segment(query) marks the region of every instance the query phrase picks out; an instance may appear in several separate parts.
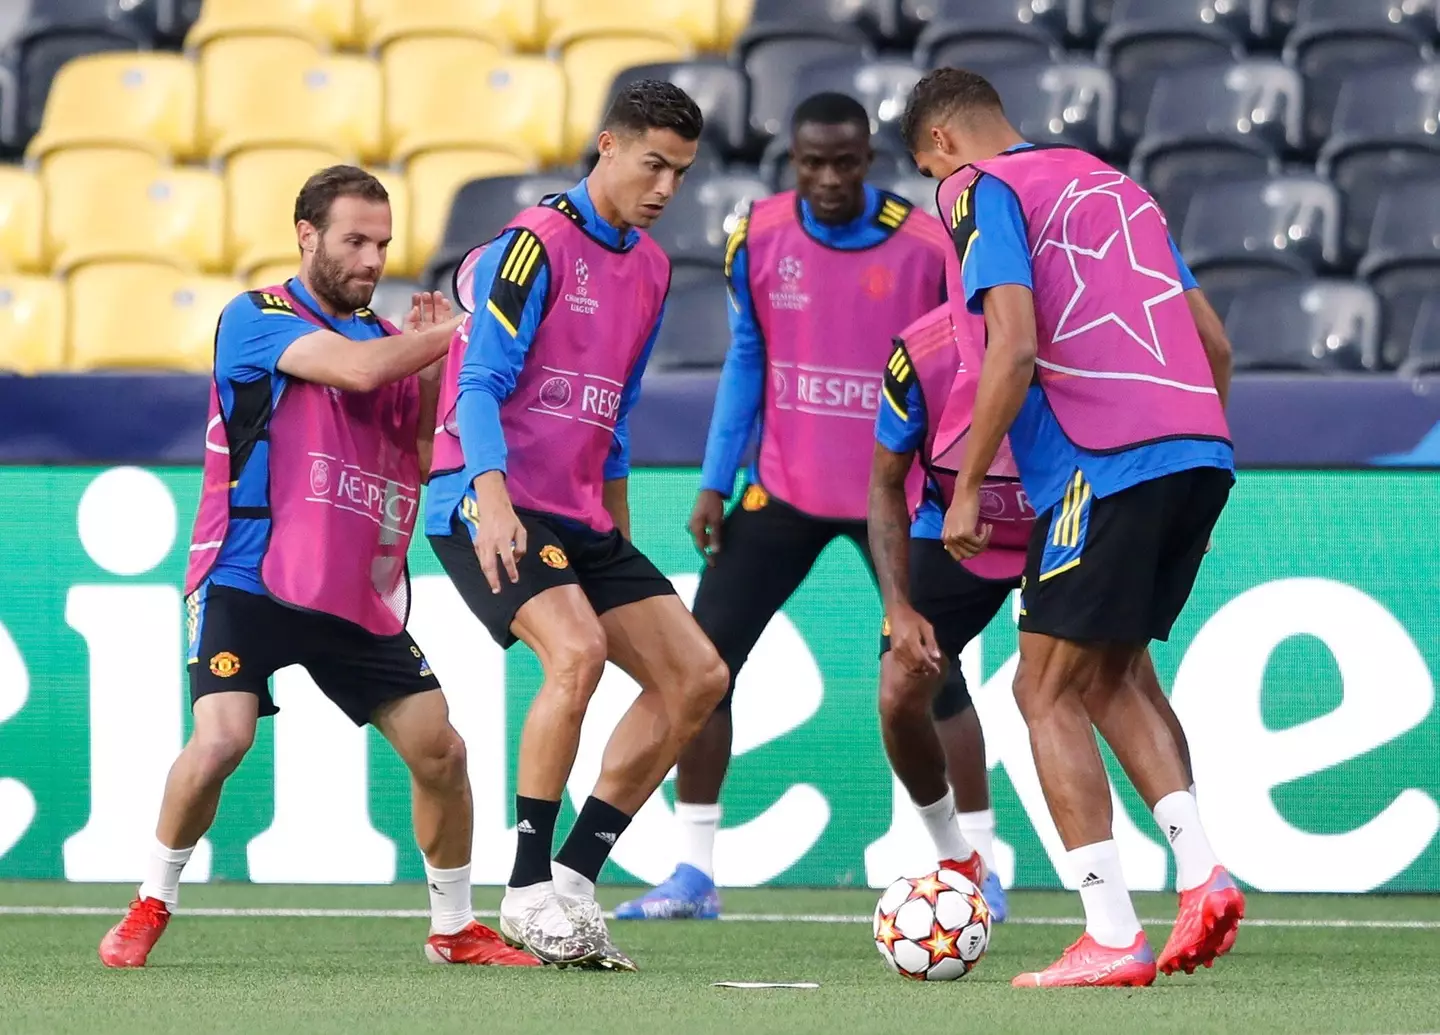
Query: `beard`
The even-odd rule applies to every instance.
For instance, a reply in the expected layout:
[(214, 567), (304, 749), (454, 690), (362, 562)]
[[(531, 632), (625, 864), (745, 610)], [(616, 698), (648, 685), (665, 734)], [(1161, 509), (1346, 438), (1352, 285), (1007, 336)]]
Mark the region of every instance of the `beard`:
[(369, 305), (374, 293), (375, 285), (356, 279), (345, 271), (341, 263), (327, 254), (322, 240), (313, 257), (310, 274), (313, 290), (321, 299), (338, 312), (349, 313)]

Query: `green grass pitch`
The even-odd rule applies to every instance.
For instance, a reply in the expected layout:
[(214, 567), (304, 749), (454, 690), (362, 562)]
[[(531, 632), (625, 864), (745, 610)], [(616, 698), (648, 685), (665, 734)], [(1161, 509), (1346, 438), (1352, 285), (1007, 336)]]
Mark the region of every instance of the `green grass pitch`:
[[(25, 1033), (187, 1033), (533, 1033), (587, 1035), (810, 1033), (853, 1035), (864, 1032), (1101, 1033), (1411, 1033), (1440, 1031), (1440, 897), (1251, 896), (1248, 922), (1232, 955), (1194, 976), (1161, 977), (1150, 990), (1011, 990), (1013, 974), (1047, 964), (1080, 930), (1054, 920), (1077, 915), (1078, 899), (1059, 893), (1014, 893), (1015, 922), (995, 928), (990, 952), (973, 974), (957, 983), (926, 985), (904, 981), (886, 970), (873, 946), (867, 923), (774, 919), (777, 914), (868, 916), (877, 895), (869, 891), (769, 889), (726, 893), (727, 912), (767, 918), (718, 922), (612, 923), (612, 934), (643, 968), (639, 975), (433, 966), (423, 961), (425, 891), (419, 886), (361, 887), (185, 886), (182, 906), (192, 910), (260, 911), (259, 915), (178, 915), (143, 971), (106, 971), (96, 957), (97, 942), (134, 889), (120, 886), (0, 883), (0, 1032)], [(1169, 895), (1140, 895), (1137, 902), (1157, 951), (1175, 903)], [(737, 990), (711, 987), (720, 980), (815, 981), (816, 990)], [(417, 911), (413, 916), (282, 916), (266, 910)], [(499, 891), (477, 888), (477, 907), (494, 910)], [(628, 892), (608, 887), (601, 896), (611, 906)]]

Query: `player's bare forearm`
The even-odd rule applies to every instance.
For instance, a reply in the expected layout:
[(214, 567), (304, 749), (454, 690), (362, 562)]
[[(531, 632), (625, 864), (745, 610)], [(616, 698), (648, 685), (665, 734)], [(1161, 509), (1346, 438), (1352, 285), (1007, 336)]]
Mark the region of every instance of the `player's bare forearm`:
[(1233, 351), (1222, 321), (1201, 289), (1196, 288), (1184, 293), (1207, 357), (1222, 408), (1228, 408), (1228, 398), (1233, 368)]
[(350, 340), (330, 330), (315, 331), (294, 341), (281, 356), (277, 365), (281, 372), (300, 379), (348, 391), (371, 391), (417, 373), (446, 355), (453, 334), (460, 324), (462, 317), (455, 317), (425, 329), (366, 341)]
[(610, 515), (620, 533), (627, 541), (631, 539), (630, 513), (628, 503), (628, 478), (610, 479), (603, 483), (602, 500), (604, 508)]
[(877, 443), (875, 448), (868, 497), (867, 533), (885, 613), (889, 615), (894, 608), (909, 603), (908, 572), (910, 521), (905, 491), (905, 482), (913, 461), (913, 453), (898, 454)]
[(419, 457), (422, 481), (428, 478), (433, 458), (433, 447), (440, 390), (440, 381), (444, 367), (443, 358), (425, 368), (418, 376), (420, 399), (416, 444)]
[(1018, 414), (1034, 375), (1037, 336), (1032, 291), (1020, 285), (1000, 285), (985, 292), (984, 315), (986, 327), (986, 350), (979, 379), (973, 416), (957, 478), (957, 491), (978, 492), (1011, 425)]

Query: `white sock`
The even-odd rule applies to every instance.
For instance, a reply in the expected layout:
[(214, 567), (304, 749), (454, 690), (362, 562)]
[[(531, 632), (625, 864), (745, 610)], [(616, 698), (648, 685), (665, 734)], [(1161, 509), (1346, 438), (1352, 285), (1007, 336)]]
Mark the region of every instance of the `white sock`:
[(1177, 872), (1176, 891), (1185, 891), (1203, 884), (1219, 863), (1201, 824), (1195, 797), (1188, 791), (1177, 791), (1163, 797), (1155, 806), (1153, 815), (1170, 844), (1176, 863)]
[(552, 862), (552, 872), (555, 891), (563, 897), (591, 900), (595, 899), (595, 884), (578, 872), (558, 862)]
[(980, 854), (988, 871), (992, 873), (996, 872), (996, 864), (994, 850), (994, 842), (996, 825), (993, 809), (987, 809), (979, 811), (955, 814), (961, 834)]
[(137, 892), (139, 898), (153, 898), (163, 902), (172, 909), (178, 904), (178, 887), (182, 870), (191, 857), (195, 847), (173, 849), (156, 840), (147, 865), (147, 876)]
[(675, 805), (675, 816), (681, 831), (681, 845), (678, 861), (699, 869), (713, 880), (714, 876), (714, 844), (721, 816), (720, 804), (694, 804), (677, 801)]
[(474, 921), (471, 885), (471, 867), (469, 863), (459, 867), (448, 869), (436, 869), (426, 860), (424, 866), (429, 893), (431, 916), (431, 934), (454, 935)]
[(1080, 894), (1086, 917), (1086, 932), (1100, 945), (1112, 948), (1129, 948), (1142, 929), (1123, 879), (1118, 849), (1113, 839), (1077, 848), (1067, 853), (1068, 862), (1080, 884)]
[(951, 789), (947, 789), (942, 798), (928, 805), (916, 805), (917, 812), (931, 837), (939, 860), (965, 861), (975, 850), (960, 830)]

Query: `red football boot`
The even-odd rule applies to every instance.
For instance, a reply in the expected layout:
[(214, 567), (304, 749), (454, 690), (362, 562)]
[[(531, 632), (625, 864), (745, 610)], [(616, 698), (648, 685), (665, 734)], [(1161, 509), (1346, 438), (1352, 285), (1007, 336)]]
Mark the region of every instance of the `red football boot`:
[(425, 945), (425, 955), (430, 962), (438, 964), (460, 964), (502, 966), (542, 966), (541, 961), (530, 953), (508, 946), (497, 933), (473, 920), (468, 926), (454, 934), (431, 934)]
[(1167, 975), (1181, 969), (1189, 975), (1200, 966), (1210, 967), (1217, 958), (1230, 950), (1245, 910), (1245, 897), (1224, 868), (1216, 865), (1207, 881), (1198, 887), (1180, 893), (1177, 919), (1159, 959), (1158, 968)]
[(133, 900), (124, 918), (106, 934), (99, 946), (99, 954), (104, 966), (115, 968), (130, 968), (143, 967), (152, 948), (166, 929), (171, 915), (165, 903), (157, 899), (147, 898)]
[(1128, 948), (1113, 948), (1102, 946), (1087, 933), (1065, 950), (1060, 959), (1041, 972), (1023, 973), (1013, 979), (1012, 986), (1018, 988), (1097, 987), (1140, 987), (1152, 985), (1156, 975), (1155, 957), (1142, 931)]
[(941, 860), (938, 868), (952, 870), (958, 872), (971, 881), (978, 889), (982, 887), (986, 874), (986, 869), (983, 861), (978, 851), (973, 851), (968, 859), (962, 861), (954, 859)]

